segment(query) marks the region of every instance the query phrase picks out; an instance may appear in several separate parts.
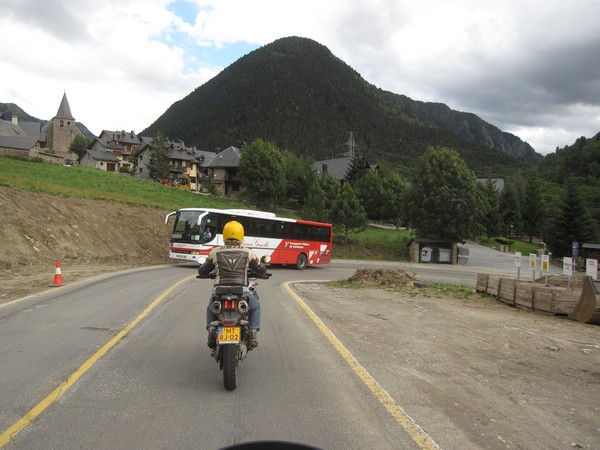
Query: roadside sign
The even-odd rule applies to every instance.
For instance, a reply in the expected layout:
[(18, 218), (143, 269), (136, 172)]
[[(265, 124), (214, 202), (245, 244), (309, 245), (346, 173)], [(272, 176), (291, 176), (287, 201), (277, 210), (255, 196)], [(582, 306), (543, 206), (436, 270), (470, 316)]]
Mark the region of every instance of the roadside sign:
[(594, 259), (586, 259), (586, 275), (588, 275), (592, 277), (592, 279), (597, 280), (598, 265), (598, 261)]
[(521, 267), (521, 252), (515, 252), (514, 266), (519, 267)]
[(537, 256), (535, 253), (530, 253), (530, 269), (532, 269), (535, 271), (536, 268)]
[(573, 272), (573, 262), (572, 258), (568, 257), (564, 257), (563, 260), (563, 275), (570, 276), (572, 276)]
[(572, 258), (574, 261), (578, 259), (579, 255), (579, 242), (575, 241), (574, 241), (572, 243)]
[(542, 255), (542, 263), (541, 261), (542, 267), (542, 272), (548, 272), (549, 270), (549, 255)]

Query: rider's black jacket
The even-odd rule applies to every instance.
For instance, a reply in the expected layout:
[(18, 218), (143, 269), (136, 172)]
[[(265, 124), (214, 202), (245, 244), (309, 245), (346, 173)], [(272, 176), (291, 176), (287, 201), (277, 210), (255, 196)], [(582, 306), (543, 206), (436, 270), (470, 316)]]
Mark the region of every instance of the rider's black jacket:
[(250, 249), (243, 248), (238, 244), (227, 244), (219, 248), (214, 249), (210, 252), (206, 261), (198, 269), (198, 273), (200, 277), (205, 278), (209, 277), (211, 272), (216, 268), (216, 272), (215, 285), (248, 285), (248, 268), (259, 276), (263, 276), (266, 272), (266, 267), (260, 261), (254, 252)]

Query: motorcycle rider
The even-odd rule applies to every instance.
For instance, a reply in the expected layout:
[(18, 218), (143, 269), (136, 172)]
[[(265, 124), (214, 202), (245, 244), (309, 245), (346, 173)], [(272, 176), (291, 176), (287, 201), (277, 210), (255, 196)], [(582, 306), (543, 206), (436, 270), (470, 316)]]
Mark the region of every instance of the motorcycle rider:
[[(216, 269), (216, 276), (214, 285), (239, 286), (248, 286), (248, 268), (259, 276), (263, 276), (266, 272), (266, 268), (252, 250), (241, 247), (244, 236), (244, 228), (238, 221), (230, 221), (223, 227), (223, 238), (225, 243), (222, 247), (213, 249), (209, 254), (206, 261), (198, 268), (198, 273), (201, 278), (208, 278), (211, 272)], [(254, 348), (258, 345), (257, 334), (260, 328), (260, 305), (257, 293), (246, 290), (244, 294), (249, 304), (249, 327), (251, 331), (251, 343), (250, 348)], [(216, 327), (210, 324), (218, 318), (212, 313), (211, 308), (213, 299), (211, 295), (206, 313), (208, 336), (208, 345), (211, 349), (216, 347)]]

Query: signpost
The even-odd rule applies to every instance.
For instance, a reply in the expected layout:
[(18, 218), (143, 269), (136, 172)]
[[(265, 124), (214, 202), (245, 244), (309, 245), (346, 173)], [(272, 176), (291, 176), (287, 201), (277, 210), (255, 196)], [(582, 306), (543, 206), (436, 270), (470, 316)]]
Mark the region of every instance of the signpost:
[(573, 270), (573, 262), (572, 258), (568, 257), (564, 257), (563, 260), (563, 275), (569, 276), (568, 277), (568, 286), (570, 289), (571, 285)]
[(594, 259), (586, 259), (586, 275), (588, 275), (592, 277), (592, 279), (597, 280), (598, 265), (598, 261)]
[(521, 260), (521, 256), (522, 256), (520, 252), (515, 252), (515, 257), (514, 264), (517, 268), (517, 280), (520, 281), (520, 276)]
[(530, 267), (533, 271), (533, 281), (535, 284), (535, 276), (537, 260), (537, 255), (534, 253), (530, 253)]
[(545, 275), (545, 286), (549, 286), (548, 274), (549, 270), (549, 255), (545, 254), (541, 256), (543, 257), (541, 262), (542, 266), (542, 271)]

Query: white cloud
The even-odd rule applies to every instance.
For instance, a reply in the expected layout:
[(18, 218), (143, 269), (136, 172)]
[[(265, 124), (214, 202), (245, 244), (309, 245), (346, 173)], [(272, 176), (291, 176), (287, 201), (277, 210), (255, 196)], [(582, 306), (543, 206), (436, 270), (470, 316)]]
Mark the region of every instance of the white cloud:
[[(75, 117), (97, 135), (103, 129), (132, 129), (139, 132), (159, 117), (166, 109), (240, 57), (243, 53), (286, 36), (305, 36), (323, 44), (375, 86), (419, 100), (442, 102), (454, 109), (472, 112), (502, 129), (518, 135), (543, 154), (570, 143), (582, 135), (590, 137), (600, 131), (600, 30), (596, 23), (600, 13), (600, 4), (596, 0), (548, 1), (525, 0), (459, 1), (317, 0), (296, 1), (262, 0), (188, 0), (188, 5), (166, 0), (80, 0), (76, 4), (62, 0), (0, 0), (0, 26), (4, 43), (0, 50), (0, 71), (3, 75), (0, 101), (17, 103), (30, 114), (45, 120), (54, 116), (65, 89)], [(195, 12), (192, 17), (177, 17), (173, 11)], [(221, 62), (224, 55), (230, 55), (230, 61)]]

